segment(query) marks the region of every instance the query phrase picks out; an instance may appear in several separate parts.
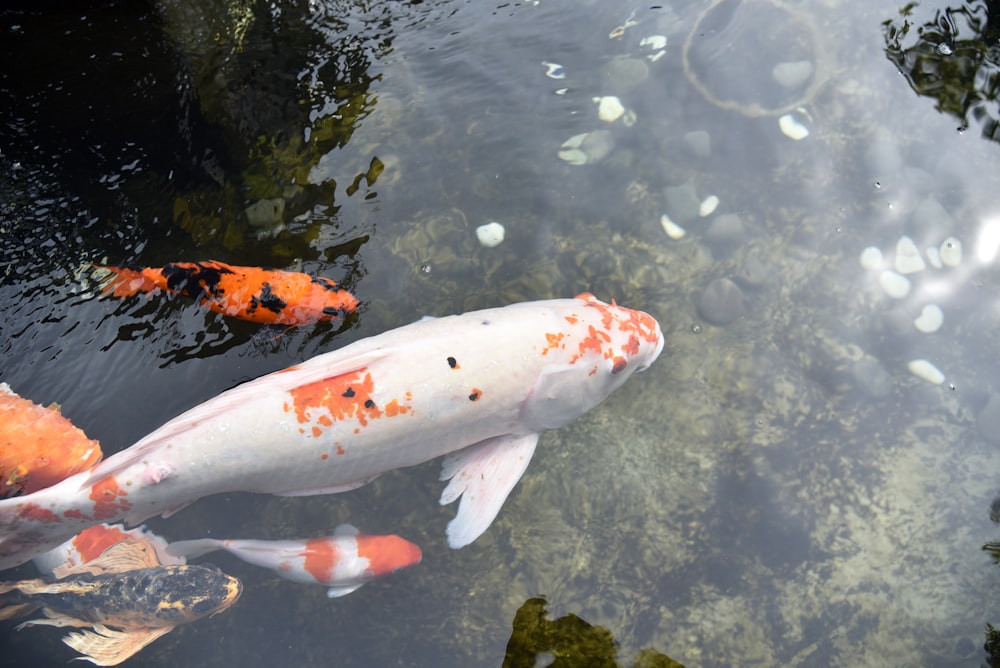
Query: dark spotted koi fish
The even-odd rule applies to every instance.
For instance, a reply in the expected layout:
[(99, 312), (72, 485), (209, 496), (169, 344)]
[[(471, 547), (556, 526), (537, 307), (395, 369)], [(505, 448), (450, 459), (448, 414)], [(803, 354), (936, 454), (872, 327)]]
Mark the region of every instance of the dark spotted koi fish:
[(93, 524), (125, 520), (134, 524), (157, 514), (169, 514), (204, 496), (232, 491), (295, 495), (326, 494), (358, 488), (384, 472), (445, 456), (441, 478), (450, 480), (439, 501), (447, 504), (461, 497), (457, 514), (447, 527), (448, 542), (453, 549), (469, 544), (488, 528), (532, 457), (540, 431), (559, 428), (598, 405), (633, 374), (649, 367), (662, 351), (664, 337), (652, 316), (583, 294), (576, 298), (522, 303), (447, 317), (426, 319), (354, 343), (233, 388), (193, 408), (91, 469), (33, 494), (0, 501), (0, 568), (18, 565), (46, 551)]
[(209, 565), (161, 565), (153, 548), (142, 539), (122, 533), (127, 538), (113, 543), (92, 560), (75, 566), (56, 568), (58, 579), (47, 577), (12, 582), (0, 583), (0, 619), (9, 619), (29, 614), (40, 608), (46, 617), (27, 621), (16, 628), (44, 625), (90, 629), (68, 634), (62, 641), (82, 654), (81, 658), (103, 666), (119, 664), (177, 626), (216, 614), (232, 605), (239, 598), (242, 588), (240, 581)]
[(303, 273), (274, 269), (230, 265), (217, 261), (169, 263), (160, 268), (152, 267), (140, 268), (127, 266), (93, 265), (95, 269), (110, 271), (114, 275), (105, 286), (105, 292), (119, 298), (158, 289), (166, 292), (186, 294), (214, 312), (261, 324), (295, 326), (340, 319), (356, 310), (359, 300), (330, 279)]

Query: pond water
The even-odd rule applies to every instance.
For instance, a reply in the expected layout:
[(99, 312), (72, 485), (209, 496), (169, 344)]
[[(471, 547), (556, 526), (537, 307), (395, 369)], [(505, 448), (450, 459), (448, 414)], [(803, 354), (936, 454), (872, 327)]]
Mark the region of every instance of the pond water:
[[(209, 559), (245, 583), (239, 604), (217, 617), (177, 629), (132, 659), (145, 665), (501, 666), (516, 613), (532, 597), (545, 597), (550, 619), (572, 614), (611, 632), (623, 666), (649, 648), (689, 666), (981, 665), (986, 623), (1000, 623), (1000, 571), (982, 545), (1000, 537), (988, 508), (1000, 484), (1000, 307), (995, 256), (1000, 244), (997, 20), (985, 3), (755, 0), (650, 4), (578, 0), (513, 3), (511, 2), (72, 3), (4, 8), (0, 166), (0, 379), (36, 403), (53, 403), (112, 454), (181, 412), (236, 384), (419, 318), (588, 291), (656, 316), (667, 339), (662, 357), (593, 412), (542, 438), (533, 462), (487, 533), (463, 550), (449, 550), (443, 531), (455, 508), (439, 506), (438, 462), (388, 473), (363, 488), (333, 496), (282, 498), (235, 494), (207, 498), (148, 527), (171, 539), (217, 536), (276, 539), (325, 535), (346, 521), (369, 533), (399, 533), (423, 548), (423, 563), (336, 600), (221, 554)], [(177, 295), (102, 298), (89, 263), (162, 264), (212, 258), (236, 264), (290, 268), (330, 277), (357, 294), (363, 307), (346, 321), (272, 332), (207, 311)], [(46, 627), (16, 632), (4, 621), (1, 665), (62, 665), (75, 655)], [(475, 229), (493, 220), (505, 226), (501, 245), (481, 246)], [(27, 565), (4, 574), (4, 580), (34, 575)]]

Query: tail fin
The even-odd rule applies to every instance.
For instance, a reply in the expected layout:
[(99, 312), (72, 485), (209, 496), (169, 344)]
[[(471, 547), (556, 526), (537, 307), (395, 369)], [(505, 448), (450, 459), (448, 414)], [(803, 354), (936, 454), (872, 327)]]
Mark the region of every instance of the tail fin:
[(193, 540), (179, 541), (169, 543), (166, 549), (167, 553), (174, 556), (188, 558), (195, 558), (214, 551), (225, 549), (224, 541), (215, 539), (197, 539)]
[(92, 268), (109, 278), (103, 287), (103, 294), (118, 297), (127, 297), (143, 292), (150, 292), (158, 287), (155, 282), (145, 275), (143, 270), (124, 266), (104, 265), (93, 264)]

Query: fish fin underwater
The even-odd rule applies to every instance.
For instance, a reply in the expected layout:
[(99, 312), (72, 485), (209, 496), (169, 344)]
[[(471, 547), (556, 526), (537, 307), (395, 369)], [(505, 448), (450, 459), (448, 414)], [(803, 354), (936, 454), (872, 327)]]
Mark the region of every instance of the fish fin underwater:
[(99, 624), (91, 630), (72, 632), (62, 639), (65, 644), (83, 655), (75, 659), (88, 661), (100, 666), (111, 666), (120, 664), (159, 638), (172, 631), (173, 627), (156, 628), (128, 631), (118, 631)]
[(492, 438), (446, 456), (443, 463), (440, 480), (450, 480), (439, 500), (440, 505), (446, 505), (461, 497), (457, 514), (449, 523), (446, 530), (449, 546), (456, 550), (472, 542), (488, 528), (499, 512), (506, 499), (523, 474), (531, 460), (539, 437), (537, 433), (518, 436), (506, 435)]

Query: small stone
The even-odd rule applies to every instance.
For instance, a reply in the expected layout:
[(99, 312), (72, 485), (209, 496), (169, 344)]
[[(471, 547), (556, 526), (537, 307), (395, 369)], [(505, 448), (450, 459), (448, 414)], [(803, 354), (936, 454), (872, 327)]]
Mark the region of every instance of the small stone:
[(248, 223), (255, 227), (273, 227), (282, 223), (285, 206), (285, 200), (282, 198), (274, 198), (272, 199), (261, 199), (245, 208), (245, 212)]
[(908, 278), (890, 270), (883, 270), (879, 276), (879, 283), (884, 292), (890, 297), (897, 299), (904, 299), (909, 293), (911, 284)]
[(772, 70), (772, 77), (778, 84), (787, 89), (793, 89), (801, 86), (811, 79), (814, 69), (813, 63), (807, 60), (802, 61), (786, 62), (778, 63)]
[(862, 267), (869, 270), (874, 270), (882, 268), (883, 264), (883, 256), (881, 251), (878, 247), (870, 246), (863, 250), (860, 256), (860, 262)]
[(614, 122), (623, 116), (626, 111), (619, 98), (615, 96), (594, 97), (593, 99), (598, 105), (598, 116), (600, 120), (607, 122)]
[(706, 217), (712, 214), (718, 206), (720, 202), (719, 197), (711, 195), (702, 200), (699, 206), (699, 217)]
[(877, 359), (869, 355), (865, 355), (860, 359), (852, 363), (850, 369), (850, 375), (857, 389), (871, 399), (879, 399), (887, 397), (893, 389), (893, 378)]
[(496, 221), (492, 221), (476, 228), (475, 232), (479, 241), (482, 246), (491, 248), (499, 245), (503, 242), (505, 235), (505, 229), (503, 225)]
[(939, 369), (926, 359), (916, 359), (908, 363), (908, 369), (912, 374), (933, 384), (939, 385), (944, 382), (945, 376)]
[(709, 132), (702, 130), (695, 130), (685, 134), (683, 139), (684, 145), (688, 152), (693, 156), (697, 158), (708, 158), (711, 154), (711, 138)]
[(767, 266), (760, 260), (757, 257), (751, 256), (746, 258), (733, 273), (731, 277), (737, 284), (745, 288), (754, 289), (761, 287), (766, 283), (769, 274)]
[(678, 240), (684, 237), (686, 233), (685, 229), (673, 222), (667, 214), (663, 214), (661, 217), (661, 225), (668, 236), (670, 238), (674, 240)]
[(942, 263), (949, 267), (956, 267), (960, 265), (962, 260), (962, 246), (961, 241), (954, 237), (949, 237), (940, 245), (939, 253)]
[(745, 311), (744, 297), (741, 289), (731, 280), (727, 278), (719, 278), (710, 282), (703, 291), (699, 299), (698, 308), (701, 317), (712, 325), (722, 326), (728, 324), (743, 315)]
[(924, 253), (927, 259), (927, 261), (934, 269), (940, 269), (944, 267), (938, 248), (933, 246), (930, 246), (926, 248)]
[(909, 274), (918, 272), (925, 269), (926, 265), (914, 241), (908, 236), (903, 235), (897, 242), (894, 266), (897, 272), (901, 274)]
[(940, 238), (949, 231), (955, 229), (954, 219), (942, 205), (932, 196), (927, 196), (914, 209), (910, 217), (910, 223), (907, 229), (912, 234), (920, 238)]
[(745, 227), (741, 218), (737, 215), (733, 213), (725, 213), (714, 218), (705, 233), (706, 239), (713, 243), (723, 245), (736, 245), (742, 243), (745, 239)]
[(793, 114), (789, 113), (780, 117), (778, 121), (781, 132), (790, 138), (797, 141), (808, 137), (809, 133), (809, 129), (800, 121)]
[(698, 219), (701, 202), (694, 187), (690, 182), (684, 184), (665, 188), (665, 204), (668, 213), (673, 220), (683, 224)]
[(937, 331), (943, 324), (943, 313), (940, 307), (934, 304), (930, 304), (924, 306), (919, 316), (914, 320), (914, 324), (918, 331), (925, 333), (932, 333)]

